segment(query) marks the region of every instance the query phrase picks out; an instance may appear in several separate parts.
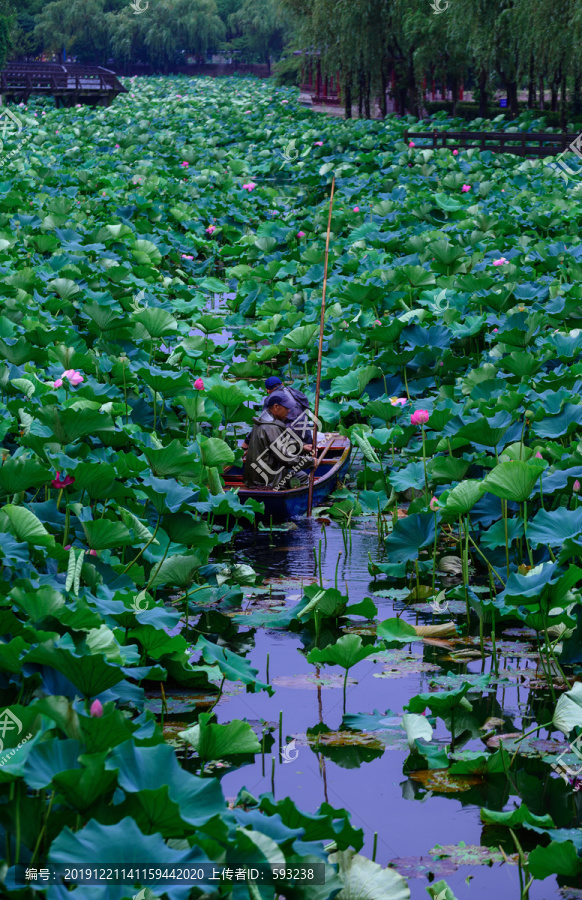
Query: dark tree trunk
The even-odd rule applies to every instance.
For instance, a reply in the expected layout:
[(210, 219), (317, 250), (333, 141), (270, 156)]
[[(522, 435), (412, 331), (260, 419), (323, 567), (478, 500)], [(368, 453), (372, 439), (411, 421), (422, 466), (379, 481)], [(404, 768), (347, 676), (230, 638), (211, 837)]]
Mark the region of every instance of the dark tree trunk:
[(582, 75), (578, 73), (574, 79), (574, 83), (572, 99), (573, 114), (575, 115), (579, 114), (582, 109), (581, 89)]
[(513, 81), (507, 81), (506, 85), (508, 104), (512, 117), (517, 117), (519, 112), (517, 94), (517, 82)]
[(360, 119), (363, 117), (363, 111), (364, 89), (364, 79), (362, 70), (360, 68), (358, 75), (358, 115)]
[(456, 114), (456, 109), (459, 97), (459, 82), (457, 74), (454, 73), (451, 77), (452, 104), (452, 115), (455, 116)]
[(371, 119), (371, 77), (369, 71), (365, 76), (364, 99), (364, 111), (366, 119)]
[(558, 108), (558, 94), (557, 85), (554, 81), (551, 86), (551, 104), (550, 109), (555, 112)]
[(351, 78), (348, 74), (345, 79), (344, 84), (344, 99), (345, 119), (352, 119), (352, 91)]
[(480, 72), (478, 81), (479, 87), (479, 117), (487, 117), (488, 105), (487, 78), (487, 72), (484, 70)]
[(420, 115), (419, 110), (417, 86), (412, 51), (409, 55), (407, 74), (408, 102), (407, 104), (409, 112), (413, 115), (419, 117)]
[(381, 72), (381, 91), (379, 101), (380, 113), (383, 120), (387, 115), (387, 83), (386, 70), (383, 65)]
[(542, 75), (540, 75), (540, 83), (539, 87), (540, 95), (540, 100), (539, 107), (542, 111), (545, 109), (544, 98), (545, 91), (544, 86), (544, 79)]
[(560, 127), (562, 131), (566, 131), (567, 117), (567, 91), (566, 76), (562, 74), (561, 83), (560, 114)]
[(534, 77), (534, 59), (532, 54), (530, 58), (529, 74), (528, 89), (528, 109), (535, 109), (536, 97), (536, 91)]

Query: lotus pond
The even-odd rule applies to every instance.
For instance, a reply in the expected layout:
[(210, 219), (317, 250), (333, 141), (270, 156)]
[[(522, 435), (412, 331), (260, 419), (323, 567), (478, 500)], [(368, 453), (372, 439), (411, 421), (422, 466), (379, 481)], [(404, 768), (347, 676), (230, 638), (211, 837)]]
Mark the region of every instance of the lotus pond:
[[(548, 161), (403, 143), (410, 120), (331, 121), (297, 105), (297, 92), (254, 80), (133, 79), (110, 109), (55, 109), (43, 100), (17, 110), (27, 134), (6, 140), (0, 187), (0, 453), (0, 738), (2, 890), (12, 897), (133, 898), (141, 883), (90, 887), (22, 879), (22, 872), (64, 863), (246, 866), (325, 867), (325, 883), (148, 885), (144, 897), (321, 900), (404, 900), (411, 898), (574, 898), (582, 896), (580, 808), (582, 709), (582, 506), (582, 249), (579, 208)], [(324, 430), (349, 435), (353, 447), (350, 473), (310, 521), (266, 522), (260, 502), (223, 490), (223, 469), (242, 460), (240, 445), (263, 398), (262, 380), (275, 371), (313, 398), (330, 183), (335, 178), (320, 412)], [(544, 125), (525, 118), (502, 126), (516, 133)]]

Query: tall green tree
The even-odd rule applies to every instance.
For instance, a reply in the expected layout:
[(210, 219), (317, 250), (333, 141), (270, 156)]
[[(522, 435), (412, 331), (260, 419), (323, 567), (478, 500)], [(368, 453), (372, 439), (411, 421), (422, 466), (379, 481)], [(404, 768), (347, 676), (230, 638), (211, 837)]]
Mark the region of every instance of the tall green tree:
[(289, 34), (289, 16), (282, 5), (276, 0), (243, 0), (238, 9), (228, 17), (228, 25), (233, 33), (233, 42), (235, 46), (245, 51), (246, 55), (260, 59), (268, 65), (270, 71), (270, 58), (273, 51), (280, 52)]

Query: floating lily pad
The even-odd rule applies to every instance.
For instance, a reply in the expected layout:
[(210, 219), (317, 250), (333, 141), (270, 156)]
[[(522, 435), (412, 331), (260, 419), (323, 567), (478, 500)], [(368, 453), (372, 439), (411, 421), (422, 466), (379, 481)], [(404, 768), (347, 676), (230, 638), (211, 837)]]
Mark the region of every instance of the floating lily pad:
[(375, 749), (383, 749), (383, 744), (376, 735), (364, 732), (342, 731), (330, 731), (309, 737), (309, 743), (313, 745), (323, 744), (329, 746), (363, 746)]
[(374, 677), (381, 678), (402, 678), (417, 674), (424, 672), (436, 672), (440, 671), (440, 666), (424, 661), (423, 657), (419, 654), (413, 654), (406, 650), (397, 649), (395, 650), (381, 651), (376, 658), (380, 661), (383, 661), (382, 671), (378, 673), (374, 673)]
[(430, 856), (422, 856), (418, 857), (403, 857), (391, 859), (388, 866), (395, 868), (402, 876), (409, 878), (420, 878), (434, 876), (449, 876), (453, 874), (457, 871), (458, 867), (451, 858), (435, 859)]
[(504, 855), (498, 850), (482, 846), (464, 844), (464, 842), (460, 842), (459, 845), (447, 845), (445, 846), (437, 845), (429, 851), (431, 857), (439, 859), (451, 859), (457, 866), (466, 865), (490, 865), (497, 863), (506, 862), (517, 865), (519, 861), (518, 854)]

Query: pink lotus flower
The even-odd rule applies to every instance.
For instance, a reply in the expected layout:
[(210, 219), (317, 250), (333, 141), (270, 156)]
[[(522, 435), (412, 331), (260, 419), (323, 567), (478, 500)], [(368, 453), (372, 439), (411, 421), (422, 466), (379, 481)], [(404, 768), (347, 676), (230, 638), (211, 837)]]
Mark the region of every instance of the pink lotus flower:
[(211, 234), (216, 230), (216, 226), (212, 224), (206, 228), (206, 233)]
[(243, 184), (242, 188), (248, 190), (249, 192), (255, 189), (256, 187), (256, 183), (250, 182), (249, 183)]
[(580, 491), (581, 485), (580, 481), (577, 478), (574, 482), (573, 486), (573, 490), (576, 494)]
[(323, 146), (324, 141), (316, 141), (315, 143), (314, 141), (314, 146)]
[(93, 717), (103, 717), (103, 706), (101, 702), (96, 698), (90, 706), (90, 715)]
[(423, 425), (428, 422), (429, 418), (429, 412), (425, 410), (418, 410), (411, 415), (411, 425)]
[(195, 380), (194, 385), (194, 389), (198, 391), (203, 390), (204, 390), (204, 384), (203, 379), (200, 377)]
[(435, 512), (440, 508), (440, 505), (436, 496), (433, 496), (430, 501), (429, 506), (432, 511)]
[(64, 549), (65, 551), (70, 550), (72, 545), (70, 544), (66, 545), (65, 545)]
[(75, 482), (75, 477), (67, 475), (61, 479), (59, 470), (58, 472), (57, 470), (55, 479), (51, 481), (51, 485), (53, 488), (60, 489), (67, 487)]
[(381, 320), (377, 319), (375, 319), (373, 323), (374, 326), (378, 325), (382, 325)]
[(117, 143), (115, 146), (116, 149), (119, 149), (120, 147), (119, 143), (118, 145)]
[(288, 104), (289, 102), (288, 100), (284, 99), (280, 102), (283, 104)]
[(500, 266), (506, 264), (509, 262), (504, 256), (500, 258), (493, 261), (493, 266)]
[(189, 167), (189, 163), (187, 161), (183, 161), (180, 166), (185, 168)]
[(409, 145), (409, 148), (415, 147), (415, 143), (412, 141), (410, 141), (408, 147)]
[(498, 328), (494, 328), (493, 331), (493, 333), (497, 333), (498, 332)]
[(182, 254), (181, 258), (183, 259), (192, 260), (195, 258), (191, 255)]
[(360, 211), (359, 207), (357, 206), (356, 205), (353, 209), (354, 213), (355, 211), (356, 213)]
[(93, 549), (90, 549), (86, 550), (86, 555), (97, 556), (97, 551)]
[(543, 459), (543, 458), (542, 454), (538, 451), (535, 455), (535, 458), (539, 459)]
[(455, 149), (454, 151), (453, 149), (453, 154), (454, 156), (458, 155), (459, 151)]
[(409, 401), (405, 398), (401, 398), (391, 397), (390, 400), (391, 405), (395, 407), (399, 406), (403, 407)]
[(306, 235), (306, 233), (302, 231), (298, 231), (297, 233), (297, 237), (300, 238), (305, 237)]
[(462, 192), (468, 192), (471, 190), (471, 186), (467, 184), (464, 184), (461, 189)]
[(63, 372), (60, 378), (56, 379), (54, 383), (55, 388), (61, 387), (65, 378), (69, 381), (72, 386), (76, 386), (84, 381), (84, 377), (78, 372), (72, 369)]

